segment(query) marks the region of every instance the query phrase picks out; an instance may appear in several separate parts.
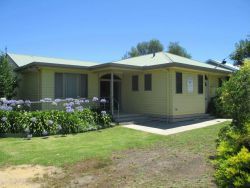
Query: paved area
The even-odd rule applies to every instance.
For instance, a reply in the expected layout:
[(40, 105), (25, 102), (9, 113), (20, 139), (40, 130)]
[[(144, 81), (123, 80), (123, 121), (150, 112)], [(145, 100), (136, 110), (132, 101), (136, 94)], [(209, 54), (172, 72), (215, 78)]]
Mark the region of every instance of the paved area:
[(227, 121), (231, 121), (231, 119), (214, 119), (212, 120), (208, 120), (192, 121), (178, 122), (174, 123), (154, 122), (148, 122), (144, 124), (133, 124), (123, 125), (123, 127), (129, 128), (133, 129), (147, 132), (162, 135), (169, 135), (178, 133), (191, 130), (205, 127), (213, 125)]

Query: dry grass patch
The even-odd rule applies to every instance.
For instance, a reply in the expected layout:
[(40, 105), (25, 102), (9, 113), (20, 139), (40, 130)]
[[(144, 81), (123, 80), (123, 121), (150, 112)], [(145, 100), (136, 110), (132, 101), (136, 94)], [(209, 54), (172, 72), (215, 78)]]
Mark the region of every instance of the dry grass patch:
[(20, 165), (18, 166), (13, 166), (5, 167), (1, 168), (0, 173), (0, 183), (1, 187), (10, 188), (15, 188), (19, 187), (26, 188), (33, 188), (40, 187), (40, 183), (39, 183), (35, 181), (34, 180), (42, 178), (46, 175), (51, 177), (56, 176), (62, 172), (62, 170), (58, 168), (50, 166), (47, 167), (38, 165)]

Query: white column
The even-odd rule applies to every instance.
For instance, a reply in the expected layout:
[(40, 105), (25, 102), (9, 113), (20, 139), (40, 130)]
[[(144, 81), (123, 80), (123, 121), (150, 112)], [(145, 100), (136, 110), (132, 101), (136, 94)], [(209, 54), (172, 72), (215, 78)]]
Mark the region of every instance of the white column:
[(114, 84), (113, 72), (111, 72), (111, 76), (110, 87), (110, 108), (112, 116), (114, 113), (114, 97), (112, 96), (114, 96), (113, 92)]

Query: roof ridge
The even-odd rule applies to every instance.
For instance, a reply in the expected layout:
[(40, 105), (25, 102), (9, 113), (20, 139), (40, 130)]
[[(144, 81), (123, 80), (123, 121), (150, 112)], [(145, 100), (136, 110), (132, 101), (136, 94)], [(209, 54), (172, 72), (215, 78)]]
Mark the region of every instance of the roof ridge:
[(167, 52), (164, 52), (164, 54), (171, 62), (172, 60), (172, 64), (174, 62), (167, 54)]
[(171, 54), (171, 55), (180, 57), (188, 60), (195, 61), (200, 63), (207, 64), (203, 62), (195, 59), (189, 58), (183, 56), (177, 55), (172, 53), (166, 52), (166, 54)]
[[(120, 61), (126, 60), (130, 59), (137, 58), (145, 56), (153, 55), (154, 53), (148, 53), (150, 54), (145, 54), (133, 57), (130, 57), (123, 59), (113, 61), (109, 61), (113, 63)], [(155, 52), (155, 55), (156, 54), (160, 53), (164, 53), (164, 51), (158, 51), (160, 52)]]

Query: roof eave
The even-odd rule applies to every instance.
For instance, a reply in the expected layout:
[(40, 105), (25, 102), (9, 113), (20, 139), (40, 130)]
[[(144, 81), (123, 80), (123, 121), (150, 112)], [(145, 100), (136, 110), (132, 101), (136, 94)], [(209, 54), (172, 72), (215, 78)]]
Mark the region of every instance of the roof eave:
[(37, 66), (52, 67), (70, 68), (79, 69), (89, 69), (89, 66), (80, 66), (74, 65), (58, 64), (49, 63), (39, 62), (33, 62), (31, 63), (30, 63), (21, 67), (16, 68), (15, 71), (19, 71), (29, 68), (33, 66)]
[(104, 68), (121, 68), (133, 70), (146, 70), (164, 68), (177, 67), (191, 69), (211, 72), (224, 73), (229, 74), (233, 72), (234, 71), (227, 70), (229, 71), (210, 68), (204, 67), (202, 67), (175, 62), (170, 63), (158, 64), (159, 65), (141, 66), (129, 65), (114, 63), (107, 63), (91, 66), (85, 66), (69, 65), (59, 64), (55, 64), (40, 62), (33, 62), (29, 64), (15, 69), (16, 71), (20, 71), (33, 66), (38, 66), (53, 67), (70, 68), (79, 69), (92, 70), (96, 70)]

